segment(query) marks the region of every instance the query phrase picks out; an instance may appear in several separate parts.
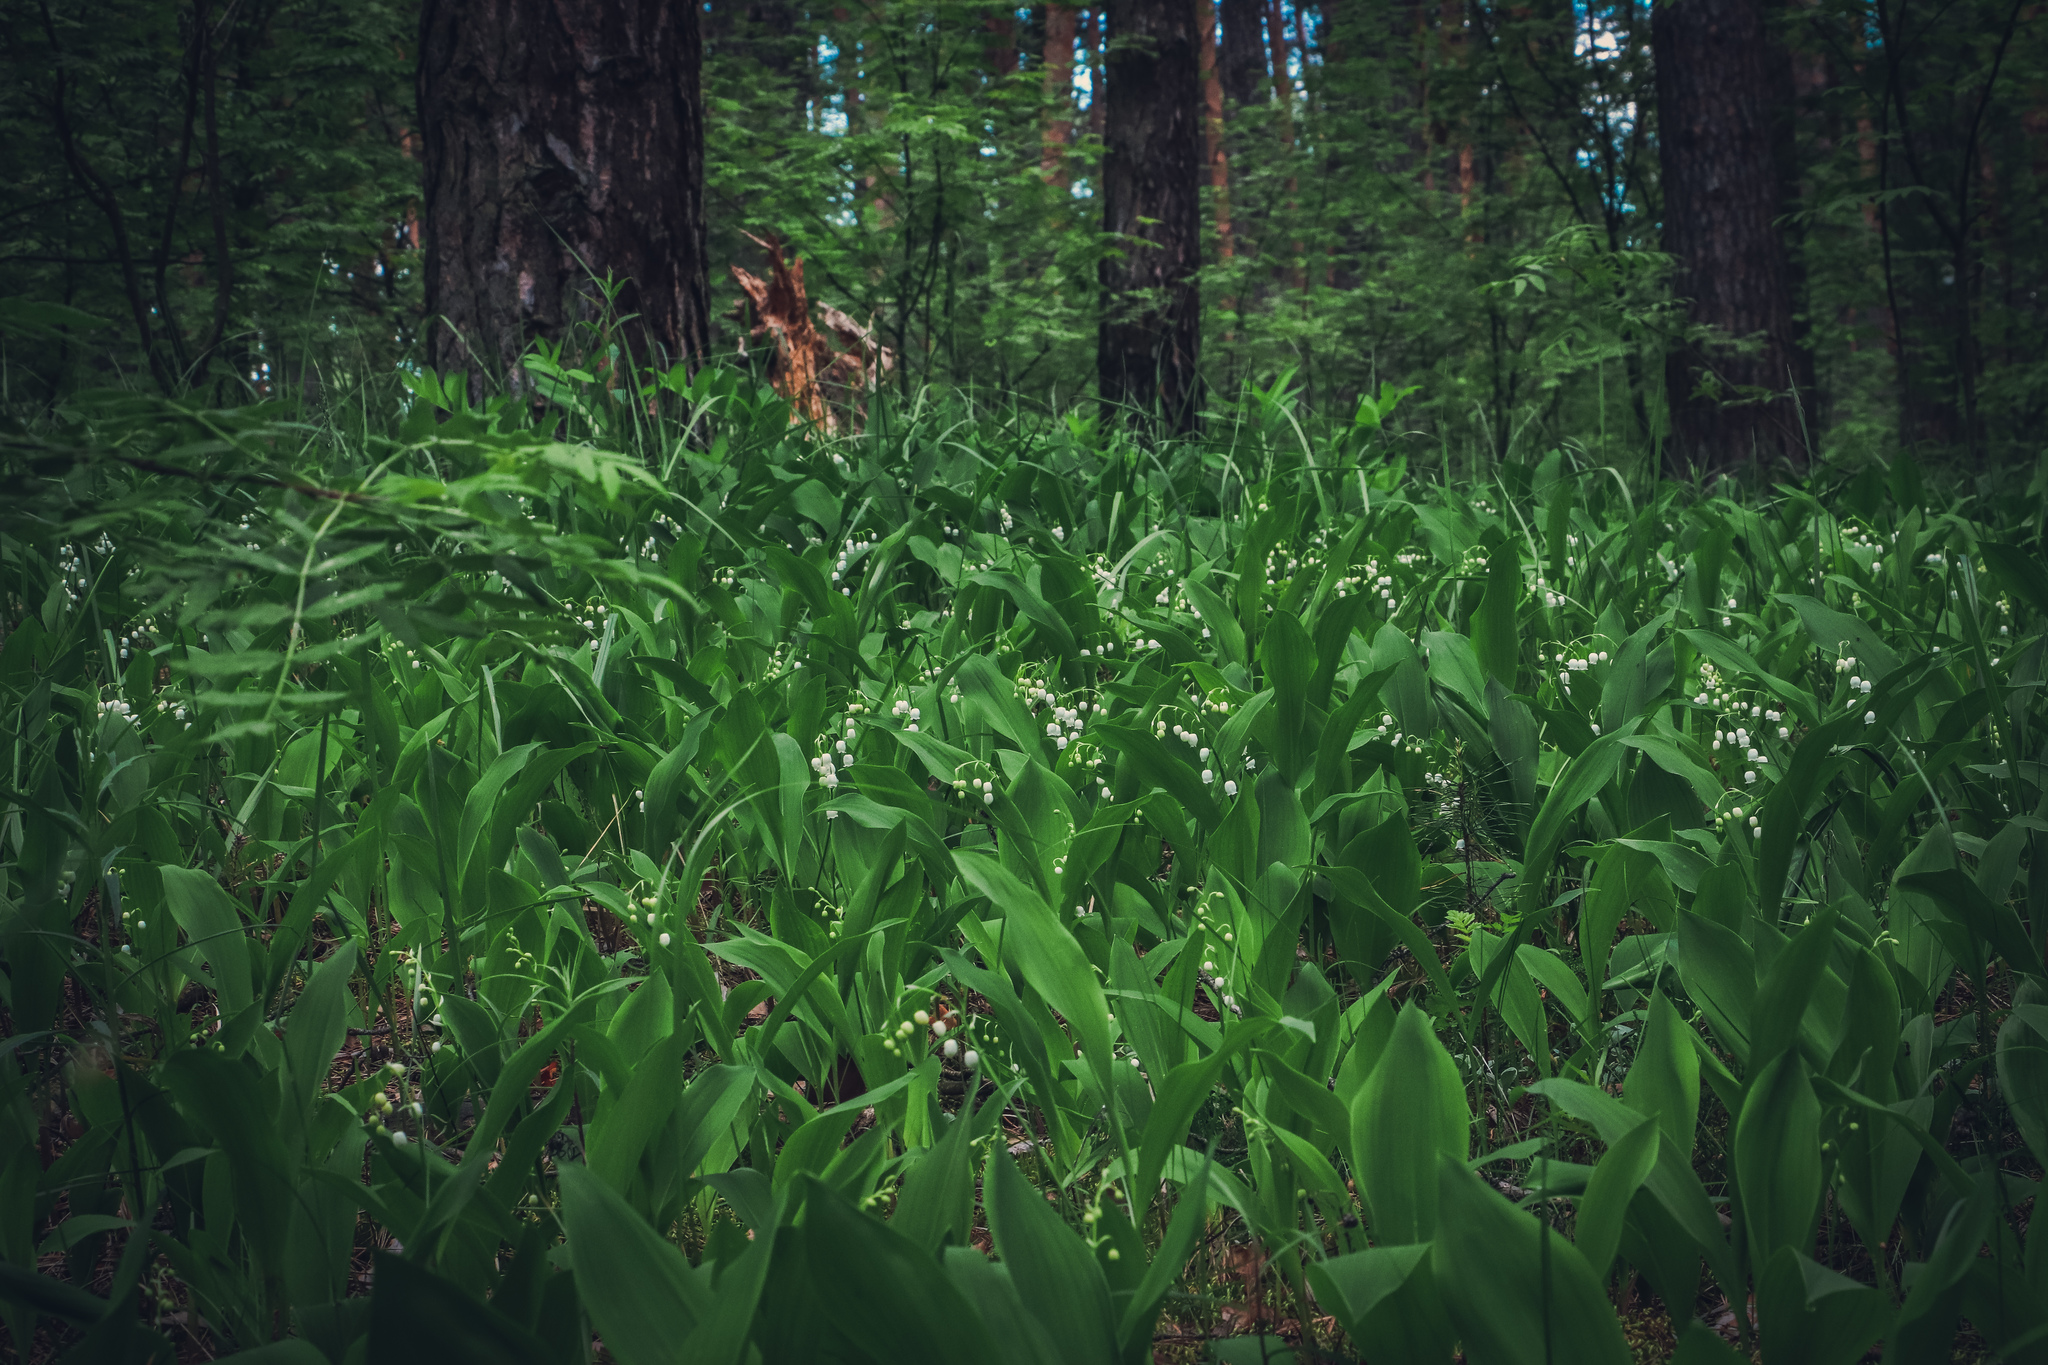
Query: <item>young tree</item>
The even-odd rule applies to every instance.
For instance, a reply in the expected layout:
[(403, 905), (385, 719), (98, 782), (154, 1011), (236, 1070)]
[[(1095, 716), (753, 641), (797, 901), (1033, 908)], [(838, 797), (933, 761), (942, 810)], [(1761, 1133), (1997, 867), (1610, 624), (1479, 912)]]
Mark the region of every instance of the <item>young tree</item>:
[(1712, 340), (1688, 340), (1670, 351), (1665, 370), (1672, 429), (1666, 464), (1677, 475), (1723, 470), (1753, 459), (1804, 465), (1807, 449), (1801, 410), (1811, 388), (1811, 363), (1796, 342), (1790, 261), (1780, 226), (1782, 183), (1773, 149), (1773, 100), (1782, 97), (1782, 82), (1773, 78), (1762, 0), (1674, 0), (1656, 5), (1652, 21), (1666, 250), (1677, 258), (1676, 294), (1688, 302), (1689, 323), (1714, 329)]
[(1102, 400), (1158, 415), (1167, 430), (1191, 430), (1198, 402), (1200, 210), (1201, 138), (1195, 0), (1111, 0), (1107, 7), (1109, 47), (1105, 60), (1105, 139), (1102, 176), (1105, 227), (1115, 249), (1100, 266), (1104, 311), (1098, 338), (1098, 382)]
[(671, 363), (700, 356), (707, 346), (708, 292), (705, 240), (701, 45), (697, 7), (648, 0), (426, 0), (422, 15), (418, 93), (424, 144), (425, 289), (432, 365), (470, 371), (475, 392), (487, 374), (518, 384), (517, 361), (535, 337), (561, 339), (574, 322), (596, 319), (605, 305), (593, 279), (621, 281), (615, 310), (631, 319), (618, 336), (636, 362)]

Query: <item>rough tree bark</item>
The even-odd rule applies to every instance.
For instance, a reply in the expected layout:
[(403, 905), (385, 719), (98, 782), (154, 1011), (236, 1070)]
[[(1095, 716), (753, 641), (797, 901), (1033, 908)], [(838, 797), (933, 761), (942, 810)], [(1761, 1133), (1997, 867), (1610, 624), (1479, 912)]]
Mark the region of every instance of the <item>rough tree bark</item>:
[(1666, 466), (1679, 476), (1725, 470), (1751, 460), (1806, 462), (1801, 406), (1808, 401), (1811, 371), (1796, 342), (1790, 261), (1779, 226), (1781, 182), (1773, 147), (1773, 101), (1783, 91), (1771, 68), (1762, 0), (1674, 0), (1655, 6), (1652, 22), (1664, 205), (1663, 244), (1679, 262), (1674, 291), (1688, 302), (1689, 323), (1716, 328), (1720, 342), (1682, 344), (1669, 353), (1666, 376), (1672, 427)]
[(616, 334), (636, 362), (666, 364), (702, 356), (709, 341), (698, 8), (651, 0), (424, 0), (418, 92), (424, 142), (425, 286), (432, 364), (470, 372), (473, 394), (492, 376), (520, 385), (519, 358), (534, 338), (562, 339), (575, 322), (597, 320), (605, 306), (590, 277), (624, 280), (616, 312), (633, 318)]
[(1105, 60), (1104, 226), (1120, 247), (1100, 268), (1105, 310), (1098, 341), (1098, 383), (1103, 402), (1156, 416), (1164, 430), (1185, 431), (1194, 427), (1198, 404), (1200, 206), (1201, 140), (1195, 0), (1111, 0), (1107, 7), (1109, 47)]

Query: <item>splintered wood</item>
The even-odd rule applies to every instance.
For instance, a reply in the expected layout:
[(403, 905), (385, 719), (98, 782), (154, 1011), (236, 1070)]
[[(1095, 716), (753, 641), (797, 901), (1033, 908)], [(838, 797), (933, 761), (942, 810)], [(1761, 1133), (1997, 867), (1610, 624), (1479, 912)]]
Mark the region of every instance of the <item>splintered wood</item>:
[(866, 397), (893, 368), (895, 355), (877, 342), (872, 331), (831, 305), (819, 305), (824, 333), (813, 322), (800, 259), (786, 258), (780, 241), (747, 235), (766, 253), (768, 278), (762, 278), (737, 265), (729, 268), (748, 298), (734, 310), (741, 319), (753, 316), (748, 340), (771, 338), (774, 346), (767, 365), (770, 385), (791, 403), (791, 424), (809, 423), (832, 435), (840, 432), (842, 411), (849, 430), (858, 431), (864, 422)]

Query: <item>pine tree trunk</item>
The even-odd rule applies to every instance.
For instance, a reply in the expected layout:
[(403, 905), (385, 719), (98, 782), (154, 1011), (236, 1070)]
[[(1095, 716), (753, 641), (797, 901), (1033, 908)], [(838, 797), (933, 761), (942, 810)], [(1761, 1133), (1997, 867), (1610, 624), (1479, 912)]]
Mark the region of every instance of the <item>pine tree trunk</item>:
[(1045, 7), (1045, 38), (1043, 50), (1044, 91), (1049, 107), (1041, 153), (1041, 175), (1051, 184), (1065, 189), (1069, 182), (1066, 161), (1067, 149), (1073, 138), (1073, 73), (1080, 9), (1050, 0)]
[(1263, 0), (1219, 0), (1220, 35), (1218, 71), (1225, 97), (1240, 107), (1248, 107), (1257, 100), (1259, 85), (1266, 73), (1263, 39)]
[[(1807, 455), (1797, 389), (1802, 367), (1795, 336), (1790, 262), (1778, 218), (1781, 184), (1773, 147), (1773, 100), (1783, 89), (1771, 71), (1762, 0), (1674, 0), (1656, 5), (1652, 20), (1664, 203), (1664, 245), (1679, 263), (1674, 292), (1687, 301), (1689, 322), (1716, 328), (1722, 342), (1680, 344), (1667, 356), (1667, 395), (1672, 419), (1666, 466), (1676, 475), (1723, 471), (1753, 459), (1803, 466)], [(1729, 339), (1759, 339), (1762, 345), (1738, 352)]]
[(424, 141), (425, 285), (431, 363), (440, 370), (467, 370), (476, 394), (493, 378), (519, 387), (518, 361), (534, 338), (563, 339), (575, 322), (599, 320), (607, 310), (591, 276), (624, 281), (613, 311), (634, 318), (614, 334), (636, 363), (671, 364), (703, 355), (708, 343), (701, 51), (697, 7), (646, 0), (424, 0), (418, 92)]
[(1166, 430), (1185, 431), (1194, 427), (1198, 403), (1200, 212), (1198, 187), (1201, 172), (1197, 33), (1193, 0), (1110, 0), (1107, 10), (1109, 50), (1105, 58), (1104, 226), (1121, 249), (1100, 267), (1105, 311), (1098, 339), (1098, 385), (1104, 402), (1158, 416)]
[(1234, 254), (1230, 213), (1228, 154), (1224, 139), (1224, 94), (1218, 71), (1216, 8), (1214, 0), (1198, 0), (1198, 20), (1200, 39), (1200, 82), (1203, 112), (1204, 155), (1208, 168), (1220, 259), (1229, 260)]
[(985, 69), (991, 79), (998, 80), (1017, 74), (1020, 65), (1017, 43), (1017, 22), (1014, 12), (1006, 9), (994, 9), (986, 12), (983, 17), (985, 34), (984, 55)]

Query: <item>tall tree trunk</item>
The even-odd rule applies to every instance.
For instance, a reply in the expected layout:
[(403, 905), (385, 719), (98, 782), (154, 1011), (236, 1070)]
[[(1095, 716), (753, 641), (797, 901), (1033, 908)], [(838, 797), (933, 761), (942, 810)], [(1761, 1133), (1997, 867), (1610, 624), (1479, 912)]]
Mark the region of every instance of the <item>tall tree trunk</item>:
[[(1771, 101), (1780, 88), (1770, 72), (1762, 0), (1672, 0), (1656, 5), (1652, 19), (1666, 248), (1677, 260), (1676, 293), (1688, 301), (1689, 322), (1717, 329), (1721, 343), (1683, 343), (1668, 355), (1666, 378), (1672, 425), (1666, 464), (1676, 474), (1725, 470), (1755, 458), (1803, 466), (1807, 451), (1795, 389), (1800, 368), (1794, 329), (1790, 266), (1783, 236), (1777, 226), (1780, 183), (1773, 151)], [(1761, 340), (1761, 346), (1741, 353), (1726, 342), (1733, 339)]]
[(1108, 0), (1107, 13), (1110, 46), (1105, 58), (1104, 226), (1120, 249), (1100, 267), (1105, 309), (1098, 340), (1098, 383), (1103, 401), (1157, 415), (1166, 430), (1185, 431), (1193, 428), (1198, 408), (1200, 171), (1198, 44), (1193, 0)]
[(1088, 118), (1089, 134), (1099, 142), (1105, 136), (1107, 100), (1105, 93), (1105, 13), (1100, 5), (1084, 9), (1081, 21), (1081, 39), (1090, 75)]
[(1259, 84), (1267, 74), (1263, 43), (1263, 0), (1219, 0), (1220, 24), (1218, 72), (1225, 97), (1240, 107), (1248, 107), (1258, 99)]
[(987, 11), (982, 18), (986, 35), (984, 46), (984, 64), (990, 78), (997, 80), (1017, 74), (1020, 65), (1017, 41), (1017, 21), (1013, 11), (998, 9)]
[(1045, 7), (1045, 39), (1043, 51), (1044, 89), (1049, 108), (1041, 154), (1041, 175), (1051, 184), (1065, 189), (1069, 182), (1065, 152), (1073, 138), (1073, 70), (1080, 9), (1050, 0)]
[(1224, 139), (1224, 93), (1218, 70), (1218, 50), (1215, 0), (1198, 0), (1198, 21), (1200, 36), (1200, 79), (1203, 113), (1204, 155), (1208, 167), (1220, 258), (1228, 261), (1234, 254), (1230, 214), (1228, 154)]
[(577, 321), (598, 321), (606, 306), (591, 277), (622, 280), (615, 313), (633, 318), (616, 335), (636, 362), (668, 364), (700, 357), (709, 343), (698, 7), (638, 0), (424, 0), (418, 92), (424, 141), (425, 288), (432, 364), (471, 372), (472, 393), (481, 393), (486, 373), (519, 385), (518, 359), (537, 336), (560, 340)]

